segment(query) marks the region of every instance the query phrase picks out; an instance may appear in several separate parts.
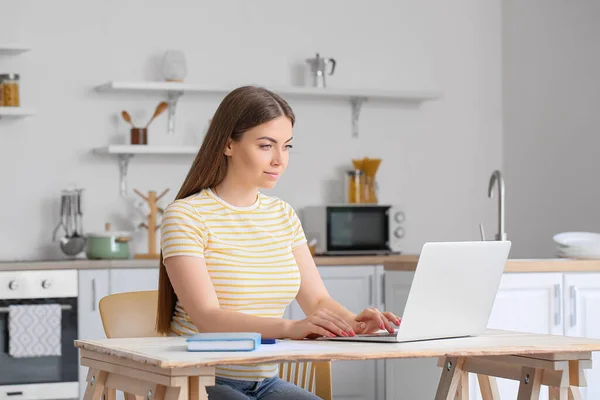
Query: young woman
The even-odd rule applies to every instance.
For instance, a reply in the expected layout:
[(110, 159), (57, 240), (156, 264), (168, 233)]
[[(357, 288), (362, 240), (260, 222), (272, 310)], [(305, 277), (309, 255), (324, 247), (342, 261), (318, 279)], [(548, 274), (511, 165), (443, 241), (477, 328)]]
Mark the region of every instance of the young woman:
[[(248, 86), (236, 89), (227, 95), (217, 109), (200, 150), (175, 200), (165, 210), (162, 221), (161, 256), (157, 329), (164, 334), (187, 336), (200, 332), (226, 332), (243, 331), (258, 332), (265, 338), (282, 338), (301, 339), (322, 336), (346, 336), (386, 329), (391, 332), (401, 320), (393, 314), (369, 308), (356, 315), (331, 298), (324, 285), (308, 248), (300, 221), (292, 207), (281, 199), (261, 194), (260, 188), (273, 188), (288, 164), (295, 117), (289, 105), (279, 96), (263, 88)], [(216, 385), (207, 389), (210, 399), (317, 399), (314, 395), (290, 383), (278, 379), (278, 364), (220, 367), (216, 369)], [(282, 318), (285, 309), (295, 298), (307, 316), (304, 320), (288, 320)]]

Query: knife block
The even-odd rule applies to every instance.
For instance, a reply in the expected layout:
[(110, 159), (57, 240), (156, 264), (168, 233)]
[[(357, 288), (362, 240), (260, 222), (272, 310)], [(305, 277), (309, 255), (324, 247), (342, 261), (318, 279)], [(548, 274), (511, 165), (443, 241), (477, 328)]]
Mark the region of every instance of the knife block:
[(156, 232), (161, 227), (157, 223), (157, 212), (164, 213), (164, 209), (157, 206), (157, 202), (170, 190), (166, 188), (158, 197), (156, 191), (149, 191), (147, 197), (135, 188), (134, 192), (145, 200), (149, 204), (150, 212), (147, 218), (147, 223), (141, 223), (140, 226), (146, 228), (148, 232), (148, 253), (142, 254), (137, 254), (133, 257), (136, 259), (160, 259), (160, 252), (157, 251), (156, 236)]

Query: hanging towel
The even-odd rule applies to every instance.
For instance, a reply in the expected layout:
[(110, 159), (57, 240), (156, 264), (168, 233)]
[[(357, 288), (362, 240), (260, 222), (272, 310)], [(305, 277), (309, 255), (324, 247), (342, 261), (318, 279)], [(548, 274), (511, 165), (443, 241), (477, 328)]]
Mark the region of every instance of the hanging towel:
[(51, 356), (61, 356), (61, 324), (62, 312), (60, 304), (42, 304), (38, 305), (9, 305), (8, 331), (9, 335), (9, 355), (16, 358)]

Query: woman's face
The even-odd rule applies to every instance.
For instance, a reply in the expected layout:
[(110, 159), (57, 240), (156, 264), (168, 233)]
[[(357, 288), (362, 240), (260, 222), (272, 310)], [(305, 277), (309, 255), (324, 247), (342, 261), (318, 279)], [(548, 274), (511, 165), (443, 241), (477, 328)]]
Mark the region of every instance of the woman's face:
[(228, 172), (235, 176), (238, 182), (262, 188), (273, 188), (281, 175), (285, 170), (288, 163), (292, 137), (292, 123), (287, 117), (283, 116), (253, 128), (245, 132), (239, 142), (231, 141), (224, 152), (229, 157)]

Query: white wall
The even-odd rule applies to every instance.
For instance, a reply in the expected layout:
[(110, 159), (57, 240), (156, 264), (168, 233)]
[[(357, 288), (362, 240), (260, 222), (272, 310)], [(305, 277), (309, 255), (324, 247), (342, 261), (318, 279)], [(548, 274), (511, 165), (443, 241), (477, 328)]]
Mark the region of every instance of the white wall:
[(506, 173), (507, 229), (509, 239), (513, 241), (512, 255), (516, 257), (553, 257), (555, 253), (552, 237), (555, 233), (566, 231), (598, 231), (600, 224), (598, 174), (600, 170), (600, 135), (598, 131), (600, 124), (600, 48), (597, 41), (600, 36), (600, 2), (593, 0), (566, 2), (558, 0), (534, 0), (530, 1), (504, 0), (503, 5), (503, 47), (504, 161)]
[[(136, 120), (146, 120), (162, 97), (96, 93), (92, 87), (110, 80), (159, 80), (157, 65), (165, 49), (178, 48), (186, 52), (189, 68), (188, 82), (221, 85), (252, 83), (277, 86), (296, 84), (300, 64), (316, 52), (337, 58), (339, 68), (329, 81), (331, 87), (359, 87), (389, 89), (430, 89), (443, 91), (444, 99), (426, 104), (420, 109), (408, 109), (396, 104), (366, 104), (361, 113), (361, 138), (350, 137), (350, 106), (340, 102), (291, 101), (298, 118), (294, 152), (288, 171), (273, 192), (299, 209), (308, 204), (339, 200), (343, 190), (341, 170), (351, 166), (351, 157), (382, 157), (379, 179), (381, 202), (399, 203), (406, 209), (406, 251), (417, 252), (424, 241), (478, 239), (478, 222), (485, 222), (489, 237), (495, 232), (495, 202), (486, 198), (488, 176), (502, 164), (500, 1), (461, 0), (453, 2), (425, 1), (318, 1), (284, 2), (273, 1), (175, 2), (130, 0), (93, 2), (66, 1), (44, 2), (28, 0), (3, 4), (0, 42), (24, 42), (32, 45), (34, 51), (15, 57), (0, 57), (0, 70), (22, 73), (22, 105), (38, 108), (38, 115), (24, 120), (0, 121), (0, 188), (0, 260), (54, 258), (61, 255), (49, 237), (58, 220), (60, 190), (72, 183), (85, 188), (85, 230), (102, 230), (105, 220), (122, 229), (130, 229), (127, 206), (118, 194), (118, 170), (116, 160), (91, 154), (91, 148), (125, 141), (128, 128), (116, 117), (122, 108), (130, 111)], [(206, 122), (217, 106), (220, 98), (186, 95), (179, 104), (176, 136), (166, 136), (166, 116), (161, 116), (150, 128), (150, 143), (199, 144)], [(130, 186), (144, 190), (171, 188), (167, 202), (176, 194), (193, 157), (137, 157), (132, 160), (129, 173)], [(145, 251), (144, 232), (137, 235), (137, 251)]]

